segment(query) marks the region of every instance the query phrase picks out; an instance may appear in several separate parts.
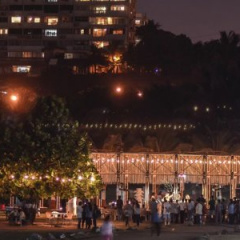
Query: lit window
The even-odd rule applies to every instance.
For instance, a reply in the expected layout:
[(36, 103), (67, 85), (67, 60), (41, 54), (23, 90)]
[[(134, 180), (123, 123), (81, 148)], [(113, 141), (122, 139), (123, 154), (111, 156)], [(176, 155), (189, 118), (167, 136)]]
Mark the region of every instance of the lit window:
[(8, 29), (0, 29), (0, 35), (7, 35), (8, 33)]
[(109, 42), (105, 41), (96, 41), (92, 43), (98, 48), (103, 48), (109, 46)]
[(27, 23), (40, 23), (41, 21), (40, 17), (34, 17), (30, 16), (28, 17), (27, 18)]
[(12, 65), (12, 70), (13, 72), (22, 73), (26, 73), (30, 72), (31, 68), (31, 66), (22, 66), (14, 65), (13, 67)]
[(64, 55), (64, 59), (73, 59), (73, 53), (65, 53)]
[(105, 14), (107, 10), (108, 9), (104, 6), (99, 6), (101, 7), (96, 7), (94, 8), (94, 12), (97, 14)]
[(117, 30), (113, 30), (113, 35), (123, 35), (123, 30), (121, 29)]
[(58, 23), (58, 18), (56, 17), (49, 17), (47, 18), (46, 19), (47, 25), (57, 25)]
[(57, 37), (57, 30), (51, 29), (46, 29), (45, 32), (45, 36), (50, 37)]
[(111, 7), (111, 11), (125, 11), (126, 7), (125, 9), (125, 6), (118, 5), (114, 6), (116, 5), (112, 6)]
[(11, 23), (21, 23), (21, 17), (19, 16), (15, 16), (11, 17)]
[(135, 24), (138, 25), (142, 24), (141, 23), (141, 20), (135, 20)]
[(101, 37), (106, 35), (107, 31), (107, 29), (93, 29), (93, 36), (96, 37)]

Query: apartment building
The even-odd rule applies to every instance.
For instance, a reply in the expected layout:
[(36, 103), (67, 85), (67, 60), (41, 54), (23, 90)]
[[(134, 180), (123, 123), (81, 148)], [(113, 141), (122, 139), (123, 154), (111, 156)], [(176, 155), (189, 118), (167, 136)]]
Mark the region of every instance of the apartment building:
[(105, 48), (114, 45), (124, 50), (130, 43), (134, 43), (136, 6), (136, 0), (0, 0), (0, 74), (4, 72), (29, 72), (34, 68), (38, 68), (47, 64), (55, 64), (55, 57), (61, 55), (63, 59), (68, 60), (80, 58), (89, 53), (92, 45), (94, 45), (98, 48)]

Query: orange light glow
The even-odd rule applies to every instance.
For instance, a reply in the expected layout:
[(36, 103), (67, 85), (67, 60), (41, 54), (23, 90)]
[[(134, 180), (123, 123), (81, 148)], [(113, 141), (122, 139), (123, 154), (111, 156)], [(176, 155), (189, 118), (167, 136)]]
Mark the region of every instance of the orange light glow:
[(15, 103), (18, 99), (19, 98), (15, 95), (11, 95), (10, 98), (12, 102), (13, 100)]
[(116, 87), (116, 92), (118, 93), (122, 93), (123, 89), (120, 87)]

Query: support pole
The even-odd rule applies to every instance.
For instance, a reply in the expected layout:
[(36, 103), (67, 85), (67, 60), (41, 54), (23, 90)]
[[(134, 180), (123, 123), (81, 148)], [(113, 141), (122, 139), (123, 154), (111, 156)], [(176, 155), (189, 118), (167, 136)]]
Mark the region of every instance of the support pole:
[(237, 185), (235, 177), (234, 166), (234, 156), (231, 156), (231, 167), (230, 171), (231, 169), (230, 182), (230, 197), (232, 200), (235, 196), (236, 198), (236, 187)]
[(205, 154), (203, 157), (203, 166), (202, 181), (202, 194), (208, 203), (209, 200), (208, 187), (207, 171), (207, 157)]
[(125, 169), (124, 180), (124, 196), (123, 200), (125, 203), (128, 199), (129, 198), (128, 193), (128, 173), (129, 175), (128, 169), (128, 165), (126, 161), (126, 159), (124, 159), (124, 165), (125, 167), (124, 171)]
[(178, 170), (179, 172), (178, 165), (178, 156), (176, 153), (175, 157), (174, 166), (175, 173), (174, 174), (174, 186), (173, 195), (173, 199), (176, 200), (178, 198), (179, 192), (178, 186), (179, 182), (179, 174)]
[(121, 186), (120, 177), (121, 177), (120, 166), (120, 153), (118, 153), (117, 156), (116, 164), (117, 172), (117, 177), (116, 192), (116, 199), (118, 199), (118, 196), (124, 197), (122, 195), (122, 191), (120, 190)]
[(146, 209), (149, 209), (149, 200), (150, 192), (149, 194), (150, 190), (150, 181), (149, 176), (150, 178), (149, 173), (149, 156), (147, 153), (146, 158), (146, 165), (145, 180), (145, 205)]

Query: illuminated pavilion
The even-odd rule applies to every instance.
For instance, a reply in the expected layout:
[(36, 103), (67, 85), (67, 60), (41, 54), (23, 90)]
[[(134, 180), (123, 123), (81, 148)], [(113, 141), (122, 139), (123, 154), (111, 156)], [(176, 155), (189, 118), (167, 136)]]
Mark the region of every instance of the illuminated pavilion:
[[(120, 194), (125, 202), (128, 198), (128, 190), (129, 184), (142, 184), (144, 191), (144, 201), (147, 206), (152, 193), (158, 194), (158, 186), (164, 183), (168, 183), (174, 186), (173, 198), (185, 197), (184, 191), (185, 183), (191, 182), (202, 186), (202, 193), (208, 202), (214, 190), (216, 198), (221, 198), (221, 186), (229, 186), (229, 198), (233, 198), (236, 197), (240, 174), (240, 156), (216, 155), (203, 155), (181, 154), (142, 153), (108, 153), (94, 152), (91, 156), (97, 169), (99, 172), (105, 185), (116, 185), (116, 197)], [(100, 196), (104, 199), (106, 196)]]

